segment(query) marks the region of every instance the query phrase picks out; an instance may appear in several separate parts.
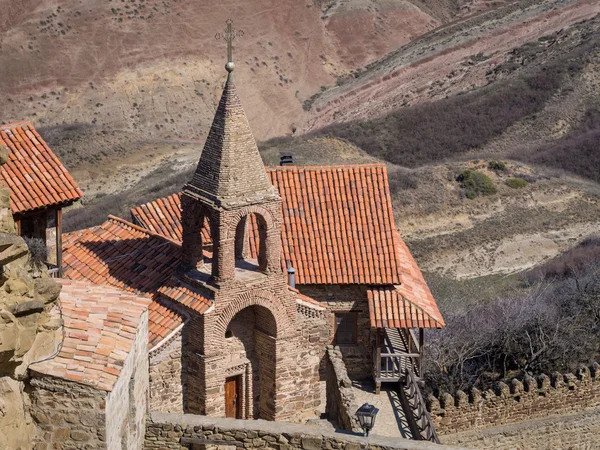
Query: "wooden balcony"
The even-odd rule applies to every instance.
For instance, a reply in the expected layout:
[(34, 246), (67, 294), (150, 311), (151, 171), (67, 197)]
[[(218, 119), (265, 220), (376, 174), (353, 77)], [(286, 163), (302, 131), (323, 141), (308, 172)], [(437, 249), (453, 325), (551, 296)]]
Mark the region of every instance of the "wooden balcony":
[(376, 391), (379, 392), (382, 383), (387, 382), (401, 382), (405, 381), (407, 371), (413, 372), (418, 380), (421, 374), (422, 352), (422, 330), (419, 331), (419, 337), (417, 337), (413, 330), (409, 329), (386, 328), (377, 330), (376, 341), (373, 350), (373, 376), (376, 386)]

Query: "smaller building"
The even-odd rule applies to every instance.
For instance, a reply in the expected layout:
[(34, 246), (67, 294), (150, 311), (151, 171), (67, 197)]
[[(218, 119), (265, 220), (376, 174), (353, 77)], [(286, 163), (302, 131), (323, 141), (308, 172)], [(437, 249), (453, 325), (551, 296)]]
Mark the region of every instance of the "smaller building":
[(0, 182), (10, 189), (11, 208), (18, 230), (18, 234), (24, 237), (41, 239), (46, 243), (47, 253), (47, 262), (59, 269), (62, 265), (62, 209), (80, 199), (83, 195), (77, 184), (64, 166), (29, 122), (21, 122), (0, 126), (0, 145), (9, 148), (9, 159), (0, 171)]
[(148, 306), (151, 300), (113, 288), (79, 281), (59, 279), (62, 288), (59, 305), (51, 312), (64, 318), (64, 327), (57, 331), (56, 340), (58, 347), (54, 357), (30, 365), (31, 409), (38, 431), (34, 439), (36, 450), (63, 448), (142, 449), (145, 432), (145, 419), (149, 381), (148, 356)]

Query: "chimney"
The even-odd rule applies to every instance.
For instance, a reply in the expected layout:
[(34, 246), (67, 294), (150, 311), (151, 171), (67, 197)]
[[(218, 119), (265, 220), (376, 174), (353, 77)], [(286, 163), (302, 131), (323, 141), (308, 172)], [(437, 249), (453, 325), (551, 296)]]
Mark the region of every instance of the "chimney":
[(295, 289), (295, 270), (292, 266), (288, 266), (287, 270), (288, 276), (288, 283), (290, 287)]
[(284, 152), (280, 153), (280, 166), (287, 166), (294, 165), (294, 158), (292, 153), (282, 153)]

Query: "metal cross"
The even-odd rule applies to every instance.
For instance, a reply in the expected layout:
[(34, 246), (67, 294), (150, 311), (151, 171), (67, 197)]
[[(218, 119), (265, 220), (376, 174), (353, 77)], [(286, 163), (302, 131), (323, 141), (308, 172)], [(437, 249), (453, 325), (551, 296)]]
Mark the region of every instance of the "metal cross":
[(232, 30), (232, 20), (228, 19), (226, 22), (226, 28), (223, 33), (218, 33), (214, 36), (216, 40), (225, 40), (228, 45), (228, 62), (232, 62), (232, 43), (236, 37), (242, 37), (244, 33), (242, 30)]

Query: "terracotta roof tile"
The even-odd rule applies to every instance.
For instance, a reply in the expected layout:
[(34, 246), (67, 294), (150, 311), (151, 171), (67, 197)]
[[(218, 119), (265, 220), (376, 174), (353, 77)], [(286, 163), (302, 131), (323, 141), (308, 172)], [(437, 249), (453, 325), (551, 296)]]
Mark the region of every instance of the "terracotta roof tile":
[[(297, 270), (297, 284), (397, 284), (401, 282), (399, 257), (397, 250), (400, 240), (395, 228), (386, 169), (383, 164), (305, 167), (295, 166), (271, 168), (267, 170), (271, 181), (279, 190), (282, 200), (283, 223), (282, 232), (283, 261), (289, 261)], [(179, 195), (173, 195), (136, 207), (131, 211), (135, 222), (148, 229), (180, 242), (182, 238), (180, 200)], [(250, 222), (250, 247), (252, 255), (255, 259), (258, 241), (256, 222)], [(209, 243), (209, 234), (206, 226), (202, 236)]]
[(368, 290), (368, 297), (371, 326), (378, 328), (402, 328), (406, 327), (425, 328), (440, 328), (445, 326), (444, 320), (418, 266), (405, 243), (400, 239), (399, 247), (400, 261), (400, 268), (402, 275), (402, 284), (398, 286), (376, 287)]
[[(85, 280), (99, 284), (106, 284), (141, 295), (154, 296), (160, 287), (170, 279), (180, 257), (181, 249), (177, 243), (118, 218), (110, 216), (108, 220), (102, 225), (81, 231), (70, 233), (63, 246), (63, 268), (65, 277), (74, 280)], [(152, 347), (182, 324), (184, 319), (181, 315), (154, 300), (149, 307), (149, 343)]]
[[(120, 374), (120, 370), (133, 345), (142, 314), (147, 310), (151, 300), (107, 286), (100, 286), (85, 282), (59, 279), (62, 288), (60, 299), (64, 329), (57, 330), (56, 337), (58, 342), (64, 340), (59, 352), (54, 358), (30, 365), (30, 371), (61, 378), (93, 386), (106, 391), (111, 391)], [(60, 314), (59, 307), (55, 307), (51, 312), (54, 316)]]
[(59, 205), (77, 200), (84, 195), (66, 169), (29, 122), (18, 123), (0, 126), (0, 144), (9, 148), (9, 160), (0, 170), (0, 182), (11, 190), (11, 207), (13, 213), (20, 213), (53, 205)]

